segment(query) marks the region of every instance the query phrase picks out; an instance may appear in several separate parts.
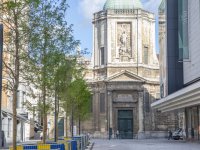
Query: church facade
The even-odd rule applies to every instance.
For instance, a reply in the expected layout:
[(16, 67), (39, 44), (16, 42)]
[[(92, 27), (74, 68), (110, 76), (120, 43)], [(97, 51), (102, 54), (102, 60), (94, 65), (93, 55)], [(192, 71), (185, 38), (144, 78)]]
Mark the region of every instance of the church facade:
[(90, 66), (87, 71), (86, 78), (92, 92), (92, 114), (90, 120), (84, 123), (82, 127), (83, 131), (87, 131), (95, 137), (102, 138), (106, 138), (110, 133), (113, 137), (117, 131), (119, 133), (119, 137), (123, 139), (141, 138), (162, 137), (167, 135), (166, 131), (171, 127), (174, 126), (176, 118), (172, 117), (168, 114), (161, 114), (155, 110), (152, 110), (150, 104), (160, 98), (159, 69), (159, 64), (155, 49), (155, 18), (154, 14), (144, 10), (140, 0), (107, 0), (102, 11), (95, 13), (93, 20), (93, 53)]

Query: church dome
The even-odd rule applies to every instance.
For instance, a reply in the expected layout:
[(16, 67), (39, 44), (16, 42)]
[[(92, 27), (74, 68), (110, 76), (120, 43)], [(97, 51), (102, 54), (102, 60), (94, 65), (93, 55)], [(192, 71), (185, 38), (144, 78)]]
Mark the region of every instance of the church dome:
[(104, 5), (104, 9), (103, 7), (104, 10), (113, 9), (134, 9), (141, 8), (141, 9), (143, 8), (142, 4), (140, 0), (107, 0)]

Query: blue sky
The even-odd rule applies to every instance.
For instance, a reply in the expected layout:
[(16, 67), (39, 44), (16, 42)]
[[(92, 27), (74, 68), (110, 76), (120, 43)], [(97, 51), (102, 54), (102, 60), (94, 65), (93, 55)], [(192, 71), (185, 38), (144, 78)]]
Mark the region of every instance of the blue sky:
[[(80, 40), (81, 44), (81, 49), (83, 49), (87, 48), (89, 52), (92, 52), (92, 16), (94, 12), (98, 12), (96, 11), (102, 10), (104, 4), (106, 0), (68, 0), (69, 8), (67, 14), (67, 22), (68, 20), (69, 24), (73, 24), (74, 35), (75, 39)], [(157, 17), (157, 10), (161, 0), (141, 0), (141, 1), (143, 4), (145, 9), (154, 13), (155, 13)], [(156, 23), (156, 51), (159, 52), (158, 39), (158, 23)], [(90, 54), (88, 57), (89, 57), (92, 55)]]

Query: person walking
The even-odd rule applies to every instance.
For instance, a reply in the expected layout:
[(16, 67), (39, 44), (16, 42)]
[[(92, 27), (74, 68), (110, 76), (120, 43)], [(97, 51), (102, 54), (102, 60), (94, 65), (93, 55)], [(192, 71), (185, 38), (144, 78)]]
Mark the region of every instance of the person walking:
[(191, 131), (191, 140), (194, 141), (194, 128), (192, 128)]
[(119, 139), (119, 130), (117, 130), (116, 133), (116, 138)]
[(172, 139), (172, 131), (170, 129), (168, 132), (168, 140)]
[(40, 139), (43, 140), (43, 132), (41, 132), (40, 135)]

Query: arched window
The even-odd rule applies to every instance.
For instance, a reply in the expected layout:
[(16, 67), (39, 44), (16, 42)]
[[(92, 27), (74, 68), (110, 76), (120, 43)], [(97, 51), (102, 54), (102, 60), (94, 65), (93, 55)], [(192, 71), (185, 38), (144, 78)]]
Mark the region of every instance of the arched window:
[(105, 56), (104, 51), (104, 47), (101, 47), (100, 51), (100, 55), (101, 59), (100, 60), (100, 64), (103, 65), (105, 64), (105, 58), (104, 60)]
[(144, 46), (143, 55), (143, 62), (144, 64), (148, 64), (149, 59), (148, 56), (149, 55), (148, 52), (148, 47), (146, 46)]

